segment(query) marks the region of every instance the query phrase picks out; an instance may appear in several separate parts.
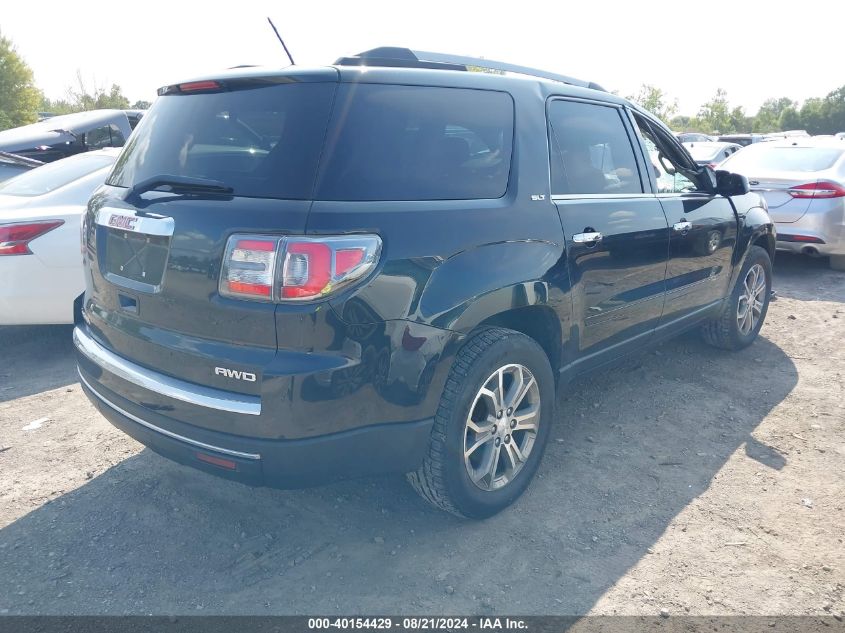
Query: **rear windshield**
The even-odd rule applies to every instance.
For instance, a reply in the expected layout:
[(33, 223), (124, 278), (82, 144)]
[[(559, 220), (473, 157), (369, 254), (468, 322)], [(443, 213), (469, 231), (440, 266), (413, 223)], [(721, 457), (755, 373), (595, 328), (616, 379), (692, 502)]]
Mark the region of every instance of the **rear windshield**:
[(217, 180), (232, 188), (236, 196), (305, 199), (310, 198), (336, 83), (291, 83), (229, 92), (161, 96), (142, 119), (126, 146), (107, 182), (112, 185), (127, 187), (153, 176), (164, 175), (188, 176)]
[(315, 198), (327, 200), (422, 200), (499, 198), (506, 192), (510, 168), (514, 118), (512, 98), (506, 93), (466, 89), (372, 84), (344, 84), (339, 88), (337, 104), (327, 141)]
[(505, 93), (464, 89), (368, 84), (302, 83), (226, 92), (162, 96), (142, 119), (107, 181), (111, 185), (127, 187), (153, 176), (174, 175), (213, 179), (232, 187), (236, 196), (300, 199), (347, 200), (418, 200), (499, 198), (506, 192), (510, 167), (514, 119), (512, 98)]
[(722, 168), (743, 174), (761, 175), (767, 172), (815, 172), (830, 169), (843, 153), (843, 149), (833, 148), (805, 147), (773, 147), (762, 144), (749, 147), (737, 152), (722, 164)]
[(112, 163), (113, 157), (100, 154), (81, 154), (32, 169), (0, 184), (0, 195), (7, 195), (29, 197), (47, 194)]

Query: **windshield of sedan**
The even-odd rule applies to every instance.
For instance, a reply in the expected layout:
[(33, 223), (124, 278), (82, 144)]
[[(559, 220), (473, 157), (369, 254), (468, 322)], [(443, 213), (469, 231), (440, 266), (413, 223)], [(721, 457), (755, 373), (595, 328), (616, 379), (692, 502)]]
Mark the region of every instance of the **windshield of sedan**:
[(742, 174), (761, 174), (767, 172), (813, 172), (826, 170), (833, 166), (843, 153), (843, 149), (826, 147), (803, 147), (799, 146), (773, 147), (768, 144), (755, 145), (739, 151), (724, 162), (721, 168)]
[(98, 154), (81, 154), (72, 157), (44, 165), (23, 173), (0, 184), (0, 195), (6, 195), (26, 197), (40, 196), (56, 190), (111, 164), (115, 160), (113, 156)]

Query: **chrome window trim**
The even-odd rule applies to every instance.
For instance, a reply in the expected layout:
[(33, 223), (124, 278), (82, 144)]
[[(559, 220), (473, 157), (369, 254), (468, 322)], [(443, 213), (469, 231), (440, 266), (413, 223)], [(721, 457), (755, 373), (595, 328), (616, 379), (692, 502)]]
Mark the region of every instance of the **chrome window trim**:
[(605, 200), (636, 199), (652, 199), (656, 197), (654, 193), (647, 192), (645, 193), (637, 193), (615, 194), (606, 193), (594, 194), (554, 194), (550, 197), (552, 201), (582, 201)]
[(77, 367), (77, 372), (82, 383), (103, 403), (122, 415), (143, 426), (151, 430), (166, 436), (200, 448), (236, 457), (253, 460), (258, 460), (261, 458), (260, 454), (248, 453), (233, 450), (219, 447), (188, 438), (159, 427), (152, 424), (128, 412), (115, 404), (100, 394), (82, 375), (81, 371)]
[(78, 327), (73, 331), (73, 340), (78, 350), (90, 360), (105, 370), (131, 383), (158, 394), (195, 405), (211, 409), (246, 415), (261, 415), (261, 397), (237, 394), (194, 384), (167, 376), (139, 366), (109, 351)]

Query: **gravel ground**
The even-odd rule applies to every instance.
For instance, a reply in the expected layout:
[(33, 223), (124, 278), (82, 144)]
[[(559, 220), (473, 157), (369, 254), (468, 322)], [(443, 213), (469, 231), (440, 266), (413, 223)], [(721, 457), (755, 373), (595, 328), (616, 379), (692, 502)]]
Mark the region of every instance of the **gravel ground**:
[(91, 406), (77, 385), (68, 327), (0, 329), (0, 614), (270, 614), (311, 613), (644, 614), (841, 614), (845, 609), (845, 402), (844, 397), (845, 273), (830, 272), (824, 262), (779, 255), (774, 286), (779, 291), (759, 340), (748, 350), (732, 354), (710, 349), (690, 334), (569, 386), (559, 399), (559, 417), (538, 478), (516, 506), (485, 522), (465, 522), (429, 509), (400, 477), (375, 478), (298, 491), (251, 489), (168, 462), (112, 428)]

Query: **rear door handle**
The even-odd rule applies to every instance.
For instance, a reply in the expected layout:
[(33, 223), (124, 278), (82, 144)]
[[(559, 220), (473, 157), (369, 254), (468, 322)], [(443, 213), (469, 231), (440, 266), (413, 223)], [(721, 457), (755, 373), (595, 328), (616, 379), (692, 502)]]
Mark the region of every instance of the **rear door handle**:
[(575, 243), (589, 243), (593, 244), (597, 243), (602, 240), (603, 235), (599, 232), (587, 232), (583, 233), (575, 234), (571, 237)]
[(673, 230), (676, 232), (686, 232), (692, 229), (692, 223), (688, 221), (681, 221), (673, 225)]

